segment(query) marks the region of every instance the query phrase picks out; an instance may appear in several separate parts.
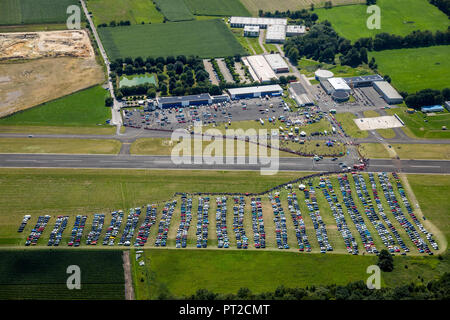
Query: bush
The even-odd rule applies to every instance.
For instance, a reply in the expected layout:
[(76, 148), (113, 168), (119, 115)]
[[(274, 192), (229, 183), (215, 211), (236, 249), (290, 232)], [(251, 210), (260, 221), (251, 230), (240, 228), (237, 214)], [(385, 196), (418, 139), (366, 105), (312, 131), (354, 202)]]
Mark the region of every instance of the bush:
[(377, 264), (380, 268), (381, 270), (385, 272), (389, 272), (393, 271), (394, 267), (394, 264), (392, 255), (385, 249), (383, 249), (378, 256), (378, 260)]

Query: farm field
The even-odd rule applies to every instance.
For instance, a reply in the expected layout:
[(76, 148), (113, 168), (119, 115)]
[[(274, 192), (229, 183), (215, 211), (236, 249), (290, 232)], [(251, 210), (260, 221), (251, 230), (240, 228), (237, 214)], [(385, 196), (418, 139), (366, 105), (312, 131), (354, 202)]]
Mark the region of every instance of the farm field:
[(3, 8), (0, 12), (0, 25), (34, 24), (38, 24), (59, 23), (66, 22), (68, 16), (66, 12), (69, 5), (79, 5), (79, 0), (0, 0), (0, 8)]
[(389, 50), (369, 53), (369, 58), (374, 57), (378, 66), (378, 70), (384, 75), (389, 75), (392, 80), (392, 84), (400, 91), (405, 91), (409, 93), (413, 93), (420, 90), (431, 88), (437, 90), (441, 90), (449, 86), (448, 79), (444, 70), (450, 70), (450, 62), (448, 58), (450, 54), (450, 46), (434, 46), (432, 47), (394, 50)]
[(192, 20), (195, 18), (189, 10), (184, 0), (152, 0), (155, 4), (157, 8), (159, 8), (161, 12), (168, 20), (173, 22), (176, 21), (181, 21)]
[(47, 31), (64, 30), (68, 29), (66, 23), (52, 23), (50, 24), (35, 24), (13, 25), (0, 25), (0, 33), (19, 32), (32, 32)]
[(396, 114), (405, 122), (406, 126), (401, 128), (409, 137), (413, 138), (436, 139), (450, 139), (450, 131), (446, 130), (442, 130), (442, 126), (446, 126), (450, 129), (450, 113), (448, 112), (439, 113), (433, 116), (428, 116), (420, 112), (416, 112), (413, 114), (409, 114), (406, 112), (406, 108), (395, 108), (386, 110), (388, 114), (392, 115)]
[[(391, 144), (392, 147), (401, 159), (425, 159), (448, 160), (450, 159), (450, 145), (446, 144)], [(366, 144), (362, 144), (361, 150), (366, 157), (373, 158), (390, 158), (389, 155), (383, 145), (376, 143), (368, 143)]]
[(436, 7), (426, 1), (420, 0), (398, 0), (394, 1), (388, 0), (378, 0), (377, 3), (381, 10), (381, 28), (369, 30), (366, 26), (366, 21), (369, 16), (366, 12), (367, 8), (366, 4), (337, 7), (330, 9), (318, 9), (315, 11), (319, 17), (319, 21), (329, 20), (336, 31), (343, 37), (348, 39), (354, 41), (362, 37), (372, 37), (379, 33), (385, 32), (404, 36), (416, 30), (428, 30), (433, 31), (440, 30), (445, 31), (449, 25), (449, 21), (445, 14)]
[(57, 139), (37, 138), (33, 139), (27, 138), (0, 138), (0, 153), (54, 153), (77, 154), (118, 154), (122, 143), (116, 140), (96, 139)]
[(224, 23), (220, 20), (200, 20), (194, 21), (160, 24), (138, 25), (120, 28), (100, 28), (99, 33), (108, 55), (112, 61), (120, 57), (154, 56), (153, 57), (173, 55), (192, 55), (204, 58), (231, 56), (238, 54), (245, 54), (245, 50), (233, 36)]
[(368, 137), (368, 131), (366, 131), (360, 130), (356, 124), (353, 119), (357, 118), (353, 114), (349, 113), (339, 113), (335, 115), (336, 120), (341, 123), (342, 126), (345, 131), (350, 137), (359, 138), (364, 138)]
[[(59, 300), (64, 299), (76, 300), (93, 299), (124, 299), (124, 274), (122, 264), (122, 250), (107, 250), (103, 251), (97, 250), (84, 251), (76, 250), (59, 250), (55, 251), (45, 250), (32, 251), (28, 250), (0, 250), (0, 275), (0, 299), (16, 300), (31, 299)], [(81, 270), (81, 290), (69, 290), (66, 285), (68, 275), (65, 271), (69, 265), (78, 265)]]
[(162, 23), (164, 17), (156, 8), (154, 4), (151, 0), (90, 0), (87, 2), (88, 10), (92, 12), (95, 25), (104, 23), (108, 24), (112, 21), (116, 21), (117, 24), (121, 20), (125, 21), (128, 20), (132, 24), (149, 23)]
[(110, 108), (105, 107), (105, 98), (108, 92), (100, 86), (95, 86), (43, 104), (33, 108), (13, 114), (13, 115), (0, 119), (0, 126), (14, 125), (23, 126), (69, 126), (94, 127), (100, 124), (105, 124), (106, 119), (109, 119), (111, 115)]
[[(277, 10), (281, 11), (285, 11), (289, 10), (292, 11), (304, 9), (309, 9), (312, 2), (316, 8), (323, 6), (324, 0), (280, 0), (276, 1), (270, 0), (241, 0), (245, 7), (251, 12), (253, 16), (258, 16), (258, 10), (261, 9), (265, 11), (275, 12)], [(332, 2), (334, 6), (361, 3), (366, 2), (363, 0), (334, 0)]]
[(206, 1), (200, 0), (184, 0), (187, 6), (194, 15), (200, 15), (223, 16), (251, 16), (249, 12), (239, 0), (210, 0)]

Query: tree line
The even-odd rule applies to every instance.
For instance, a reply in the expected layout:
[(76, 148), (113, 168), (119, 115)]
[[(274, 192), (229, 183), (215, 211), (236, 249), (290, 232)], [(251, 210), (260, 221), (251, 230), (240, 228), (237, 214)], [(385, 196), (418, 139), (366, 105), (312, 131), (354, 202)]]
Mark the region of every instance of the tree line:
[(450, 0), (429, 0), (429, 3), (435, 6), (440, 10), (450, 17)]
[(416, 92), (412, 94), (409, 94), (405, 92), (401, 92), (401, 94), (405, 100), (405, 104), (409, 107), (415, 109), (419, 109), (424, 106), (441, 105), (446, 101), (450, 101), (450, 88), (446, 88), (441, 91), (440, 90), (426, 89)]

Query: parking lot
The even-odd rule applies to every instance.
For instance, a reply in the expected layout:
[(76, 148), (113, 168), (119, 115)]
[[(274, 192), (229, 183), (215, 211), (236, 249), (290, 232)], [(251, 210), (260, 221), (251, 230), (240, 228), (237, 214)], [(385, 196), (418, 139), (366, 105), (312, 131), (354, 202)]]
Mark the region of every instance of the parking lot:
[[(383, 248), (394, 254), (432, 254), (440, 248), (433, 236), (423, 224), (420, 217), (416, 216), (400, 179), (397, 174), (353, 172), (329, 175), (283, 185), (261, 196), (247, 195), (198, 195), (180, 194), (173, 199), (160, 204), (149, 204), (139, 207), (105, 213), (49, 216), (26, 216), (19, 222), (18, 234), (26, 233), (30, 236), (22, 238), (26, 246), (44, 245), (66, 247), (100, 246), (139, 247), (211, 248), (215, 249), (282, 250), (305, 252), (360, 254), (376, 254)], [(36, 220), (34, 226), (27, 222)], [(47, 224), (53, 227), (46, 231)], [(68, 225), (71, 231), (65, 231)]]

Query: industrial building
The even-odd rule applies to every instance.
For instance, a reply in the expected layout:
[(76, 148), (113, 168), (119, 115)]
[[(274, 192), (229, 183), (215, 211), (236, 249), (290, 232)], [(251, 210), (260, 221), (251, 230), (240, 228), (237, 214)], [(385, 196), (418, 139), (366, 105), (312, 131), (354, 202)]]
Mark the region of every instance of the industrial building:
[(335, 91), (339, 91), (350, 92), (351, 90), (351, 89), (344, 80), (343, 78), (329, 78), (328, 81), (332, 87), (333, 92)]
[(221, 95), (211, 96), (212, 98), (212, 103), (219, 103), (226, 102), (230, 101), (230, 99), (229, 95), (225, 94)]
[(303, 85), (299, 82), (294, 82), (290, 84), (289, 92), (290, 90), (291, 95), (297, 104), (297, 105), (301, 107), (314, 105), (314, 102), (311, 97), (307, 92)]
[(421, 108), (421, 110), (423, 113), (438, 112), (442, 112), (444, 111), (444, 107), (440, 105), (437, 105), (433, 106), (425, 106)]
[(398, 93), (396, 89), (391, 86), (388, 82), (384, 81), (375, 81), (373, 84), (374, 89), (379, 93), (388, 104), (399, 104), (403, 102), (403, 97)]
[(245, 87), (239, 88), (235, 88), (227, 89), (232, 99), (241, 99), (258, 97), (271, 96), (279, 96), (283, 94), (283, 89), (278, 85), (267, 85), (265, 86)]
[(267, 54), (269, 55), (264, 55), (264, 57), (274, 72), (277, 73), (289, 72), (289, 67), (286, 62), (282, 57), (280, 54)]
[(290, 37), (293, 36), (297, 36), (302, 35), (306, 33), (306, 28), (305, 26), (297, 25), (287, 25), (286, 30), (286, 36)]
[(353, 88), (362, 87), (368, 87), (373, 86), (374, 81), (384, 81), (383, 77), (379, 76), (381, 75), (375, 74), (377, 75), (369, 75), (353, 77), (349, 77), (343, 78), (346, 83), (351, 87)]
[(265, 29), (270, 25), (281, 25), (286, 26), (287, 24), (287, 19), (283, 18), (270, 18), (242, 17), (238, 17), (234, 16), (229, 19), (230, 25), (231, 27), (236, 28), (243, 28), (246, 26), (257, 26), (263, 29)]
[(277, 78), (275, 73), (265, 58), (261, 55), (255, 55), (242, 58), (243, 62), (247, 66), (252, 77), (254, 81), (258, 81), (262, 83), (267, 82), (273, 79), (273, 78)]
[(244, 36), (249, 37), (257, 37), (259, 36), (260, 28), (261, 27), (257, 26), (246, 25), (244, 28)]
[(334, 73), (330, 71), (326, 70), (319, 69), (315, 71), (315, 78), (316, 80), (321, 81), (329, 79), (333, 77), (334, 77)]
[(207, 93), (196, 95), (180, 96), (161, 97), (157, 98), (158, 107), (161, 108), (184, 107), (192, 105), (206, 105), (212, 103), (212, 97)]
[(284, 43), (286, 38), (286, 27), (285, 25), (277, 24), (273, 25), (269, 25), (267, 28), (266, 35), (265, 43)]
[(336, 91), (334, 91), (331, 95), (332, 99), (337, 102), (340, 103), (345, 102), (349, 100), (350, 96), (349, 92), (340, 90)]

